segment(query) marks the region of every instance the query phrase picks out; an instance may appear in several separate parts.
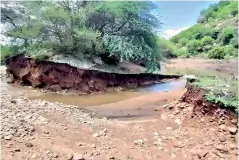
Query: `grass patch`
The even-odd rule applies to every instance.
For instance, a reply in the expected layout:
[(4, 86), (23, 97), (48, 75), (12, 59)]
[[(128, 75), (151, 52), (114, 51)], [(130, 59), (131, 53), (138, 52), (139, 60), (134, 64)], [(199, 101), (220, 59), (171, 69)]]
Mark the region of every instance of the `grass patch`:
[(237, 111), (238, 103), (238, 84), (236, 80), (229, 78), (210, 77), (199, 77), (199, 79), (197, 82), (193, 83), (198, 87), (205, 89), (209, 91), (206, 95), (206, 99), (210, 102), (217, 103), (222, 103), (224, 106), (234, 110)]
[(168, 70), (168, 74), (190, 75), (194, 75), (198, 77), (198, 81), (193, 83), (196, 85), (196, 86), (205, 89), (209, 91), (208, 94), (205, 95), (207, 100), (210, 102), (215, 103), (222, 103), (224, 106), (234, 110), (237, 111), (238, 105), (238, 81), (234, 79), (229, 75), (225, 73), (215, 71), (211, 71), (202, 69), (198, 69), (194, 68), (194, 69), (189, 68), (181, 69), (173, 68), (169, 68)]

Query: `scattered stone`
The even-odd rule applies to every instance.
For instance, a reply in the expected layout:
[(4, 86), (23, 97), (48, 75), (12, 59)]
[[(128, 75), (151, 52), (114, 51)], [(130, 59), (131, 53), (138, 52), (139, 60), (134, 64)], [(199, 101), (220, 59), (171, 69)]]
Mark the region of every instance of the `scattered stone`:
[(170, 105), (166, 104), (162, 106), (164, 107), (163, 108), (165, 109)]
[(141, 139), (137, 139), (139, 140), (135, 140), (134, 143), (136, 145), (143, 145), (144, 143), (145, 142)]
[(228, 151), (228, 150), (225, 146), (220, 144), (221, 145), (217, 145), (216, 148), (218, 150), (222, 153), (227, 153)]
[(113, 156), (111, 156), (107, 159), (114, 160), (116, 158)]
[(72, 160), (74, 156), (74, 154), (68, 154), (66, 160)]
[(180, 126), (182, 123), (183, 122), (179, 119), (176, 119), (175, 122), (176, 123)]
[(220, 142), (225, 142), (226, 140), (225, 136), (221, 134), (219, 137)]
[(180, 113), (179, 109), (178, 111), (177, 109), (174, 113), (174, 115), (176, 115)]
[(26, 144), (25, 142), (25, 146), (29, 148), (33, 147), (33, 144), (31, 142), (27, 142)]
[(152, 133), (156, 136), (158, 136), (160, 135), (156, 132)]
[(209, 153), (208, 152), (207, 150), (198, 150), (197, 153), (198, 157), (201, 159), (205, 157), (207, 157), (205, 156)]
[(173, 146), (177, 148), (183, 148), (183, 143), (179, 141), (175, 142), (174, 142)]
[(6, 148), (11, 148), (12, 144), (13, 143), (8, 143), (6, 146)]
[(228, 130), (226, 129), (226, 125), (223, 124), (219, 126), (219, 130), (224, 131)]
[(3, 137), (5, 138), (3, 139), (7, 140), (11, 140), (13, 137), (14, 136), (10, 134)]
[(163, 150), (163, 147), (162, 146), (158, 146), (159, 151), (160, 150)]
[(17, 152), (20, 152), (20, 148), (17, 148), (13, 151)]
[(233, 144), (229, 144), (229, 148), (232, 149), (230, 150), (237, 149), (237, 145)]
[(170, 110), (174, 109), (174, 106), (173, 105), (169, 105), (168, 108)]
[(172, 128), (170, 127), (165, 128), (168, 130), (172, 130)]
[(26, 120), (28, 120), (32, 118), (32, 115), (30, 114), (26, 116), (23, 118)]
[(73, 159), (74, 160), (85, 160), (84, 156), (81, 154), (74, 154)]
[(35, 155), (36, 154), (32, 155), (31, 159), (36, 159), (38, 157)]
[(94, 138), (99, 137), (101, 136), (97, 133), (95, 133), (92, 135)]
[(92, 144), (92, 148), (96, 148), (96, 145), (94, 144)]
[(48, 124), (49, 122), (50, 121), (45, 118), (41, 116), (39, 118), (38, 116), (37, 123), (42, 124)]
[(238, 121), (236, 120), (232, 120), (231, 123), (235, 125), (237, 125)]
[(57, 158), (58, 156), (57, 152), (56, 154), (55, 152), (53, 155), (54, 158)]
[(237, 132), (237, 128), (235, 127), (228, 127), (228, 129), (230, 133), (230, 134), (235, 135)]
[(16, 104), (16, 100), (10, 100), (11, 103)]

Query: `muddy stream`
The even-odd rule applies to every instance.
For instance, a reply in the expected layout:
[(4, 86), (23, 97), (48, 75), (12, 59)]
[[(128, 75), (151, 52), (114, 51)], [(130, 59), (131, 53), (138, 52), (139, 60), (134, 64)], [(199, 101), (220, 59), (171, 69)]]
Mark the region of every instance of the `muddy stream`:
[(79, 95), (55, 94), (43, 93), (38, 90), (31, 87), (25, 87), (9, 84), (3, 80), (1, 82), (1, 90), (9, 93), (14, 94), (14, 92), (20, 92), (24, 94), (29, 95), (27, 97), (33, 100), (39, 99), (44, 100), (51, 102), (57, 102), (69, 105), (79, 106), (78, 107), (86, 112), (91, 112), (96, 117), (101, 118), (105, 117), (110, 118), (114, 118), (123, 120), (132, 119), (143, 117), (148, 117), (152, 118), (152, 116), (156, 115), (157, 111), (161, 109), (163, 104), (169, 103), (175, 100), (180, 98), (183, 93), (185, 89), (186, 79), (179, 79), (172, 81), (168, 82), (164, 82), (132, 90), (124, 91), (119, 91), (87, 95)]

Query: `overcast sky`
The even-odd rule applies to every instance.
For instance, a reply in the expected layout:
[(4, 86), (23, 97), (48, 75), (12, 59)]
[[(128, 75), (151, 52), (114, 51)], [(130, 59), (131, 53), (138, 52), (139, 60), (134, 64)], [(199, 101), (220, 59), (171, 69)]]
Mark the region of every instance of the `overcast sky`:
[(195, 24), (200, 14), (200, 11), (209, 7), (210, 4), (213, 4), (218, 2), (218, 0), (214, 0), (216, 1), (162, 1), (154, 2), (158, 5), (160, 13), (162, 23), (163, 23), (161, 34), (163, 36), (166, 38), (169, 38), (183, 30), (184, 30), (191, 26)]

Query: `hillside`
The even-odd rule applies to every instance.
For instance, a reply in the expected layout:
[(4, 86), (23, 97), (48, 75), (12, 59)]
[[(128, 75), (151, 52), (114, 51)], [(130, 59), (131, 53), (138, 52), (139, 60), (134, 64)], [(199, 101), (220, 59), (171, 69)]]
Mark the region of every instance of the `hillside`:
[(238, 41), (238, 1), (222, 1), (221, 2), (211, 5), (206, 9), (201, 11), (201, 14), (197, 21), (197, 24), (194, 25), (186, 30), (183, 31), (178, 34), (170, 39), (170, 41), (180, 48), (180, 52), (174, 54), (178, 56), (187, 57), (195, 56), (199, 56), (218, 59), (222, 59), (232, 57), (237, 57)]

